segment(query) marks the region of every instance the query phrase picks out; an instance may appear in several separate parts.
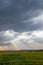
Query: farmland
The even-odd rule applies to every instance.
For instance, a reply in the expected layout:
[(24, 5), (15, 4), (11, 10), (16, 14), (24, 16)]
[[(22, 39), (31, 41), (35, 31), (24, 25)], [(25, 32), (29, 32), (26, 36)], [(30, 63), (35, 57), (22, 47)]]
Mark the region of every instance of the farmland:
[(43, 65), (43, 51), (41, 52), (34, 52), (22, 51), (9, 51), (11, 52), (7, 51), (0, 51), (0, 65)]

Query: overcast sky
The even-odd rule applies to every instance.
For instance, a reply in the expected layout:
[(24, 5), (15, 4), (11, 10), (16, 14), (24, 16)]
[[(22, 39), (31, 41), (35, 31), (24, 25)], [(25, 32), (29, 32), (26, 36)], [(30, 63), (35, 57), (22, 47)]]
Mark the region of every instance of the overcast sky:
[(0, 0), (0, 50), (23, 50), (38, 49), (43, 49), (43, 0)]

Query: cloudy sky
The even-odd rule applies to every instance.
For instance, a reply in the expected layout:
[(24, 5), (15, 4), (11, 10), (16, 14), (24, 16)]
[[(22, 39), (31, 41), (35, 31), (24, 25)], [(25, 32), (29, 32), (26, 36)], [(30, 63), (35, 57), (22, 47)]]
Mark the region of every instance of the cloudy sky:
[(43, 0), (0, 0), (0, 50), (23, 50), (38, 49), (43, 49)]

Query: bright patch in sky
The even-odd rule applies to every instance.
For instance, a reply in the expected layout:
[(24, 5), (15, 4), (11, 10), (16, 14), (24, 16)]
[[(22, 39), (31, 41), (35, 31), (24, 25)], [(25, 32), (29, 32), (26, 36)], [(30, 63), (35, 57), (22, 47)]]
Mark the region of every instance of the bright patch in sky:
[[(34, 46), (35, 46), (35, 49), (39, 49), (39, 48), (42, 48), (43, 46), (42, 47), (40, 46), (41, 44), (39, 44), (39, 40), (40, 40), (40, 42), (42, 42), (43, 43), (42, 41), (41, 38), (43, 38), (43, 31), (32, 31), (32, 32), (30, 32), (28, 31), (28, 32), (22, 32), (22, 33), (15, 32), (14, 30), (7, 30), (7, 31), (4, 31), (4, 32), (2, 31), (0, 32), (0, 38), (1, 40), (0, 40), (0, 46), (3, 46), (4, 43), (4, 46), (8, 46), (9, 49), (9, 45), (11, 47), (12, 46), (13, 47), (14, 46), (14, 49), (16, 49), (16, 50), (20, 50), (20, 49), (34, 49)], [(2, 33), (3, 33), (3, 36)], [(5, 38), (3, 39), (3, 38)], [(39, 38), (40, 38), (40, 39)], [(39, 39), (39, 40), (38, 39)], [(43, 44), (42, 45), (43, 45)]]

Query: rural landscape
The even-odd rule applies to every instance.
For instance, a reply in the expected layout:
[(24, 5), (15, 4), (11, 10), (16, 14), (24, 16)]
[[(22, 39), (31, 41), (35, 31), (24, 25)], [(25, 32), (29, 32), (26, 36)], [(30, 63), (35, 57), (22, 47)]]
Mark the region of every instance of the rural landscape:
[(0, 65), (43, 65), (43, 51), (0, 51)]
[(0, 65), (43, 65), (43, 0), (0, 0)]

